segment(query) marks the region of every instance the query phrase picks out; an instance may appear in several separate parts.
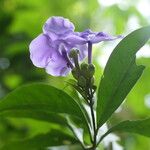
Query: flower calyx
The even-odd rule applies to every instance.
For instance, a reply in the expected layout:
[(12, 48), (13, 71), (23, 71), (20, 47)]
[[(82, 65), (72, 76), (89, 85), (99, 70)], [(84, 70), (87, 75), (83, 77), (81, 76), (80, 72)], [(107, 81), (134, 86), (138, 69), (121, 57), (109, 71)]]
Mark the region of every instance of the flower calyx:
[[(89, 103), (93, 97), (94, 94), (96, 90), (96, 86), (94, 84), (94, 80), (95, 66), (93, 64), (81, 63), (83, 64), (76, 66), (75, 64), (75, 66), (72, 70), (72, 74), (75, 79), (76, 79), (78, 88), (80, 89), (80, 94), (83, 96), (87, 103)], [(75, 58), (77, 56), (77, 52), (73, 51), (71, 54), (72, 58)], [(86, 100), (85, 98), (86, 96)]]

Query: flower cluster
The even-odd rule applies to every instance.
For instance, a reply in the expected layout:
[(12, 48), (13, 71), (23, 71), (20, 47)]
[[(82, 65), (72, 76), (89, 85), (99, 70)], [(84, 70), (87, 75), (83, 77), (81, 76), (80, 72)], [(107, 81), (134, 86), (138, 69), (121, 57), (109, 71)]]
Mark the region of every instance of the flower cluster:
[(118, 38), (121, 36), (114, 37), (102, 32), (93, 32), (90, 30), (86, 30), (83, 32), (74, 32), (75, 27), (74, 27), (73, 23), (69, 21), (69, 20), (62, 17), (50, 17), (46, 22), (43, 27), (43, 33), (41, 34), (32, 41), (30, 45), (30, 57), (34, 65), (41, 68), (45, 68), (47, 72), (48, 73), (54, 76), (65, 76), (74, 68), (74, 64), (73, 60), (69, 58), (69, 54), (72, 49), (77, 49), (79, 52), (79, 58), (80, 62), (82, 60), (88, 55), (88, 60), (89, 64), (91, 63), (92, 53), (92, 45), (93, 43), (97, 43), (103, 41), (113, 40)]

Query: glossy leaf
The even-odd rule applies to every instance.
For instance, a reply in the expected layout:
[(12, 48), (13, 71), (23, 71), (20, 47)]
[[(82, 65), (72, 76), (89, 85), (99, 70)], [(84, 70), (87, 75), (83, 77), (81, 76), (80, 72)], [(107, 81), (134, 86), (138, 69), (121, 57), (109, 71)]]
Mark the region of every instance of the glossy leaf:
[(141, 75), (144, 69), (144, 66), (137, 66), (135, 60), (136, 56), (136, 52), (147, 42), (150, 37), (150, 26), (148, 26), (139, 29), (133, 32), (123, 39), (117, 46), (112, 53), (108, 61), (103, 74), (99, 87), (98, 92), (97, 111), (97, 115), (98, 125), (99, 127), (108, 120), (108, 119), (117, 108), (118, 108), (125, 98), (137, 81)]
[(32, 84), (21, 87), (15, 90), (6, 96), (0, 103), (0, 115), (3, 116), (24, 117), (37, 119), (44, 120), (51, 122), (62, 123), (60, 124), (65, 124), (66, 122), (64, 118), (57, 115), (64, 114), (69, 115), (77, 118), (81, 120), (85, 123), (85, 118), (83, 113), (79, 105), (68, 95), (64, 92), (58, 89), (46, 84), (39, 83), (37, 84)]
[(3, 118), (7, 117), (28, 118), (39, 120), (52, 123), (61, 124), (62, 126), (66, 126), (67, 124), (67, 122), (65, 118), (61, 115), (54, 113), (48, 112), (48, 111), (30, 110), (32, 109), (25, 110), (21, 109), (23, 110), (17, 110), (1, 111), (0, 113), (0, 117), (5, 117)]
[(128, 121), (124, 121), (111, 128), (102, 136), (101, 140), (110, 133), (113, 132), (119, 131), (120, 133), (120, 131), (125, 132), (127, 132), (139, 134), (145, 136), (150, 137), (150, 129), (149, 131), (150, 123), (150, 118), (143, 120), (132, 121), (126, 120)]
[(18, 149), (25, 150), (39, 150), (37, 149), (42, 150), (40, 149), (44, 150), (47, 147), (63, 145), (68, 145), (77, 143), (77, 142), (74, 138), (67, 134), (60, 131), (55, 130), (50, 132), (46, 134), (44, 134), (38, 135), (32, 138), (24, 140), (10, 142), (2, 147), (1, 150), (20, 150)]

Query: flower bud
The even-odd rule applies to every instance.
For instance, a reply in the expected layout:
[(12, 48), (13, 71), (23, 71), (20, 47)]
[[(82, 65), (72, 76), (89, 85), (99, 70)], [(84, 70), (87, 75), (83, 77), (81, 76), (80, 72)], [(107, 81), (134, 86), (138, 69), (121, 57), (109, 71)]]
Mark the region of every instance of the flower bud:
[(79, 50), (77, 49), (72, 49), (69, 54), (69, 57), (72, 58), (76, 58), (79, 53)]
[(95, 78), (93, 76), (91, 79), (91, 85), (95, 84), (94, 83)]
[(81, 70), (87, 70), (88, 66), (88, 64), (84, 63), (82, 63), (81, 66)]
[(85, 87), (86, 85), (86, 79), (82, 76), (80, 76), (78, 80), (78, 85), (82, 87)]
[(77, 68), (73, 68), (72, 70), (72, 74), (75, 79), (78, 79), (80, 74)]
[(73, 59), (75, 66), (79, 71), (80, 69), (78, 58), (79, 50), (77, 49), (72, 49), (69, 54), (69, 57)]
[(89, 64), (88, 69), (88, 75), (89, 77), (93, 77), (93, 76), (95, 72), (95, 66), (93, 64)]
[(88, 72), (88, 64), (84, 63), (82, 63), (80, 67), (81, 67), (81, 73), (82, 73), (85, 78)]

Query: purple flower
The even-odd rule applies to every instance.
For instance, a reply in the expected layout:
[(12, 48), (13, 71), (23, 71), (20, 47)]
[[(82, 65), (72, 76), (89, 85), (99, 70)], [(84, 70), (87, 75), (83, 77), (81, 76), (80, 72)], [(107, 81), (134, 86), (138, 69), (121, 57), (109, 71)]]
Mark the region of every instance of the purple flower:
[(74, 27), (73, 23), (69, 21), (69, 20), (62, 17), (50, 17), (46, 22), (43, 27), (43, 33), (41, 34), (33, 40), (30, 44), (30, 57), (34, 65), (41, 68), (45, 68), (48, 73), (54, 76), (66, 76), (74, 66), (73, 61), (69, 59), (68, 54), (70, 53), (71, 49), (76, 48), (79, 50), (79, 59), (80, 61), (84, 59), (88, 51), (88, 62), (90, 65), (92, 58), (92, 44), (97, 43), (103, 41), (114, 40), (118, 38), (120, 38), (120, 36), (114, 37), (102, 32), (92, 32), (91, 30), (87, 30), (83, 32), (74, 32), (75, 27)]
[[(72, 48), (76, 48), (80, 50), (79, 56), (79, 60), (81, 60), (85, 58), (87, 51), (87, 47), (85, 43), (81, 43), (82, 39), (83, 41), (85, 40), (80, 37), (74, 34), (74, 25), (67, 19), (60, 17), (52, 17), (48, 19), (43, 27), (43, 34), (41, 34), (31, 42), (30, 47), (30, 57), (34, 65), (41, 68), (45, 68), (47, 72), (48, 73), (54, 76), (66, 76), (70, 71), (73, 66), (72, 63), (68, 57), (68, 54)], [(73, 38), (76, 39), (76, 42), (70, 42), (69, 39)]]

